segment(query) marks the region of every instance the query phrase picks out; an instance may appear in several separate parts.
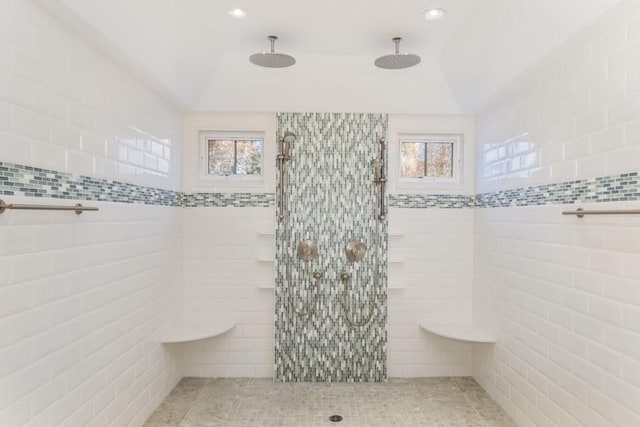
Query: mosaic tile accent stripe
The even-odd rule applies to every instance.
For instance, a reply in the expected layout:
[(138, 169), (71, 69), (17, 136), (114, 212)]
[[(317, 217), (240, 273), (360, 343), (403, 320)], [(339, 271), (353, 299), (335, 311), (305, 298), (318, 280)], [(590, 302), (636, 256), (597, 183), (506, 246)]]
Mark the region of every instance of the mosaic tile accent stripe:
[[(371, 160), (379, 156), (379, 138), (386, 135), (388, 116), (371, 114), (312, 114), (278, 113), (277, 118), (279, 136), (289, 129), (298, 136), (291, 149), (292, 158), (288, 166), (287, 183), (288, 216), (286, 220), (278, 224), (276, 240), (276, 319), (275, 380), (286, 382), (348, 382), (381, 381), (386, 380), (387, 302), (386, 286), (387, 222), (382, 222), (378, 235), (377, 209), (378, 189), (373, 183)], [(338, 277), (344, 271), (353, 275), (347, 293), (347, 306), (352, 319), (359, 323), (366, 318), (372, 305), (377, 308), (371, 321), (364, 327), (352, 326), (346, 319), (346, 311), (341, 303), (345, 287)], [(362, 262), (349, 263), (343, 247), (353, 239), (363, 241), (368, 249)], [(319, 257), (311, 262), (303, 262), (296, 255), (297, 243), (304, 240), (317, 242)], [(325, 275), (319, 285), (311, 279), (313, 272), (320, 272)], [(298, 316), (293, 310), (306, 311), (309, 307), (315, 308), (309, 316)], [(380, 270), (378, 286), (374, 288), (374, 272), (377, 265)], [(286, 281), (288, 267), (291, 280)]]
[[(0, 162), (0, 195), (98, 201), (169, 206), (200, 207), (275, 207), (275, 193), (184, 193), (115, 181), (84, 176), (75, 176), (69, 173), (4, 162)], [(583, 203), (597, 203), (640, 200), (640, 186), (637, 171), (624, 174), (485, 193), (473, 196), (457, 195), (436, 195), (394, 194), (389, 196), (388, 201), (390, 207), (423, 209), (434, 208), (449, 209), (522, 206)]]
[(413, 208), (418, 209), (433, 208), (450, 209), (471, 208), (475, 207), (475, 196), (461, 195), (451, 195), (429, 194), (424, 195), (406, 194), (391, 194), (389, 197), (389, 206), (396, 208)]
[(640, 188), (637, 171), (624, 174), (536, 186), (495, 192), (476, 195), (476, 207), (482, 208), (543, 205), (585, 203), (596, 203), (630, 201), (640, 201)]
[(82, 176), (75, 176), (69, 173), (4, 162), (0, 162), (0, 195), (9, 196), (19, 196), (79, 200), (168, 206), (199, 207), (271, 207), (275, 205), (275, 195), (271, 193), (264, 194), (242, 193), (198, 193), (190, 194), (121, 182)]
[(628, 201), (640, 201), (640, 184), (638, 172), (630, 172), (623, 174), (571, 181), (479, 194), (474, 196), (454, 195), (436, 195), (394, 194), (389, 196), (389, 206), (397, 208), (442, 208), (446, 209), (465, 208), (479, 208), (546, 205), (584, 203), (598, 203)]
[(84, 176), (75, 176), (69, 173), (3, 162), (0, 162), (0, 194), (2, 195), (52, 198), (109, 202), (130, 203), (170, 206), (182, 206), (182, 193), (173, 191)]
[(267, 193), (263, 194), (259, 193), (188, 193), (183, 195), (183, 206), (186, 207), (271, 207), (275, 206), (275, 194), (271, 193)]

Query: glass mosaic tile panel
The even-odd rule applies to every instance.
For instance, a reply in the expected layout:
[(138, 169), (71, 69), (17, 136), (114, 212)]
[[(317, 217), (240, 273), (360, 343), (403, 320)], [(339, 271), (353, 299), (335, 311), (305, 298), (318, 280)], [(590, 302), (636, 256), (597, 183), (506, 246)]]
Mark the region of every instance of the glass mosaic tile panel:
[[(276, 334), (275, 377), (276, 381), (322, 381), (341, 382), (382, 381), (386, 379), (386, 274), (387, 228), (386, 219), (378, 223), (379, 188), (373, 183), (374, 173), (371, 161), (380, 155), (379, 138), (386, 136), (387, 116), (372, 114), (316, 114), (278, 113), (277, 118), (280, 138), (287, 131), (293, 131), (298, 137), (291, 147), (291, 160), (287, 166), (286, 183), (287, 216), (277, 228), (276, 287)], [(353, 263), (347, 260), (344, 248), (352, 240), (362, 241), (367, 247), (363, 260)], [(311, 261), (303, 261), (297, 257), (297, 244), (305, 240), (316, 242), (319, 256)], [(355, 326), (349, 323), (365, 323), (372, 306), (374, 310), (371, 321), (364, 326)], [(340, 278), (341, 273), (348, 273), (350, 277), (348, 290)], [(312, 278), (315, 272), (324, 275), (319, 281)]]

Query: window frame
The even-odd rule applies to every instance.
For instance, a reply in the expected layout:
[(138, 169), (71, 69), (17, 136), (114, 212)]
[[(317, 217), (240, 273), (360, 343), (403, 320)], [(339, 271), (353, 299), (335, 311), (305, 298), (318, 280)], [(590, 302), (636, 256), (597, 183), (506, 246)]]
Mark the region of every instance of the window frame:
[[(210, 185), (236, 187), (253, 187), (264, 184), (266, 179), (265, 162), (266, 140), (265, 132), (255, 131), (200, 131), (199, 136), (199, 179), (204, 183)], [(232, 140), (236, 141), (241, 140), (253, 141), (260, 140), (262, 144), (260, 164), (261, 174), (257, 175), (232, 174), (223, 176), (209, 174), (209, 168), (208, 145), (210, 140)]]
[[(464, 164), (463, 160), (464, 146), (464, 135), (460, 134), (452, 134), (440, 133), (436, 134), (426, 133), (399, 133), (397, 141), (397, 187), (403, 189), (459, 189), (464, 187)], [(415, 178), (402, 176), (402, 144), (406, 142), (411, 143), (452, 143), (452, 177), (431, 177)]]

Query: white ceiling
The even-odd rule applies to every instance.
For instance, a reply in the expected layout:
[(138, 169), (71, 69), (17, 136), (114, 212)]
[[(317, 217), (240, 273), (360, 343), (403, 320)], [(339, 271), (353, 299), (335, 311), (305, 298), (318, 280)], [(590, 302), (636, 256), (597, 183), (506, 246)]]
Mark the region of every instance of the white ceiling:
[[(406, 0), (393, 2), (388, 0), (157, 0), (38, 0), (45, 6), (88, 37), (97, 41), (113, 55), (134, 68), (138, 74), (175, 99), (186, 110), (237, 111), (346, 111), (437, 114), (477, 114), (498, 90), (537, 59), (616, 4), (620, 0)], [(419, 67), (393, 71), (376, 69), (372, 60), (393, 50), (390, 38), (403, 36), (402, 50), (421, 55), (423, 60)], [(293, 68), (275, 70), (256, 67), (248, 62), (248, 55), (268, 49), (268, 34), (280, 36), (276, 50), (296, 56), (297, 63)], [(443, 7), (449, 13), (444, 21), (429, 24), (421, 19), (421, 12), (432, 7)], [(225, 12), (234, 5), (248, 9), (250, 16), (243, 21), (229, 17)]]

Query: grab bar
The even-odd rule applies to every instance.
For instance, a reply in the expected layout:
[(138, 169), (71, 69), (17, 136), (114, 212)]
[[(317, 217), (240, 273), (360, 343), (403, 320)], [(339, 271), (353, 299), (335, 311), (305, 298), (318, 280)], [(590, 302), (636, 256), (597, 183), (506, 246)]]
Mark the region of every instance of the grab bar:
[(85, 211), (97, 211), (100, 209), (97, 207), (86, 207), (79, 203), (73, 206), (49, 205), (20, 204), (8, 204), (0, 199), (0, 214), (4, 213), (7, 209), (18, 210), (39, 210), (62, 211), (72, 211), (79, 215), (80, 214)]
[(578, 210), (572, 211), (563, 211), (561, 215), (574, 215), (578, 217), (578, 218), (582, 218), (586, 215), (617, 215), (636, 214), (640, 214), (640, 209), (622, 210), (585, 210), (581, 208), (576, 209)]

